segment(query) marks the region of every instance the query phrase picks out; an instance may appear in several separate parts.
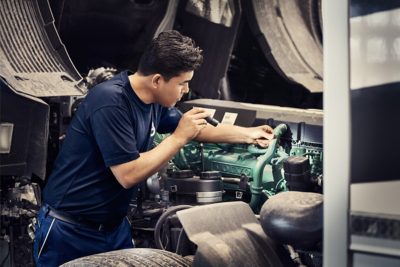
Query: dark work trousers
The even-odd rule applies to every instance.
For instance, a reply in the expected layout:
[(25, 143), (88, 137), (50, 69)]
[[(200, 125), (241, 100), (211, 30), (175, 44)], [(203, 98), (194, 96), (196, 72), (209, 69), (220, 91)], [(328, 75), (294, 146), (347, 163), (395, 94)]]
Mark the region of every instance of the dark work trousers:
[(134, 244), (131, 235), (131, 228), (128, 219), (125, 217), (121, 224), (112, 230), (97, 230), (89, 228), (85, 226), (78, 225), (65, 222), (48, 215), (48, 206), (44, 205), (40, 210), (37, 218), (37, 222), (35, 231), (34, 252), (34, 257), (36, 266), (44, 266), (48, 267), (57, 266), (74, 259), (94, 254), (115, 250), (129, 248), (133, 248)]

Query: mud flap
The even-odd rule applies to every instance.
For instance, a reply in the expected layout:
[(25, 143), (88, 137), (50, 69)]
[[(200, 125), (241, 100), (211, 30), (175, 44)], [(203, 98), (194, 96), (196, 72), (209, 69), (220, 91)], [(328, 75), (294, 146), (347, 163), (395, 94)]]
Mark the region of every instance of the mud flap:
[(197, 207), (176, 212), (189, 239), (199, 247), (194, 258), (193, 266), (272, 266), (276, 267), (283, 266), (290, 266), (283, 262), (281, 258), (288, 258), (281, 246), (272, 241), (263, 231), (257, 219), (248, 204), (241, 202), (227, 202)]

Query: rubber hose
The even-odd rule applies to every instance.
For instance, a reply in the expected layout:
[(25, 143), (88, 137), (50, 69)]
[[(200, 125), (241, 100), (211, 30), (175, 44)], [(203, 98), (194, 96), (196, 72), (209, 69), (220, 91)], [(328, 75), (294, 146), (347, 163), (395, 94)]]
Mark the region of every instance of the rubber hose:
[(157, 222), (155, 227), (154, 238), (156, 246), (159, 249), (165, 250), (161, 240), (161, 230), (167, 218), (172, 214), (177, 212), (177, 211), (193, 207), (194, 206), (188, 205), (178, 205), (180, 206), (175, 206), (167, 209), (160, 217)]

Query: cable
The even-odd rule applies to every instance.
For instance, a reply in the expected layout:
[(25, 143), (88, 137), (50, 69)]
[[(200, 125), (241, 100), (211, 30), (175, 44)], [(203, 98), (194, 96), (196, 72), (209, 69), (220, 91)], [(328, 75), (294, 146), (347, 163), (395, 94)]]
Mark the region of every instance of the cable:
[(180, 206), (175, 206), (168, 209), (162, 214), (156, 224), (155, 228), (154, 237), (155, 243), (158, 249), (166, 250), (166, 247), (162, 244), (161, 237), (161, 231), (163, 227), (165, 222), (171, 214), (175, 213), (180, 210), (187, 209), (193, 207), (190, 205), (178, 205)]
[(282, 186), (283, 183), (287, 183), (286, 182), (285, 178), (281, 178), (276, 184), (275, 189), (275, 193), (277, 193), (280, 186)]
[(182, 236), (183, 236), (184, 229), (182, 228), (180, 231), (178, 238), (176, 249), (175, 253), (180, 255), (180, 248), (182, 240)]

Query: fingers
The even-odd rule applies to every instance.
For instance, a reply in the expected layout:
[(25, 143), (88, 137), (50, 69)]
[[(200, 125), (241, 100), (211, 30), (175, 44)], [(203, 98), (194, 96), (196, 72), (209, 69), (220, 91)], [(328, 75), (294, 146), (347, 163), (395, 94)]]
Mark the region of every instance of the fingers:
[(210, 114), (206, 112), (206, 110), (202, 108), (193, 108), (185, 113), (185, 115), (193, 119), (194, 120), (203, 119), (209, 116), (210, 116)]
[(268, 125), (262, 125), (261, 128), (262, 126), (262, 130), (268, 133), (273, 133), (273, 128)]
[(194, 119), (194, 122), (198, 125), (207, 125), (207, 121), (206, 120), (201, 118), (202, 119)]
[(273, 137), (275, 137), (273, 133), (265, 133), (265, 131), (262, 135), (262, 137), (268, 140), (271, 140), (275, 138)]
[(187, 141), (194, 139), (207, 125), (207, 121), (203, 118), (208, 116), (208, 114), (202, 109), (194, 109), (185, 113), (180, 120), (177, 128), (175, 129), (174, 134)]
[(269, 146), (270, 141), (266, 139), (257, 139), (255, 140), (256, 144), (258, 144), (260, 146), (265, 148)]
[(193, 108), (191, 109), (184, 114), (191, 115), (193, 115), (201, 113), (205, 113), (206, 111), (205, 109), (201, 108)]
[(182, 118), (181, 121), (182, 121), (182, 125), (187, 125), (183, 127), (189, 127), (188, 130), (191, 127), (194, 127), (193, 130), (196, 129), (195, 131), (200, 131), (207, 126), (207, 121), (203, 118), (205, 118), (210, 115), (206, 112), (206, 110), (202, 108), (193, 108), (185, 113)]
[(269, 126), (268, 125), (265, 125), (261, 126), (262, 133), (261, 131), (261, 137), (266, 139), (269, 140), (275, 139), (274, 138), (274, 133), (273, 129)]
[(274, 139), (274, 135), (273, 130), (270, 126), (266, 125), (261, 125), (263, 126), (259, 126), (252, 128), (251, 129), (251, 134), (252, 142), (255, 144), (257, 144), (263, 147), (267, 147), (269, 143), (269, 139), (270, 140)]

